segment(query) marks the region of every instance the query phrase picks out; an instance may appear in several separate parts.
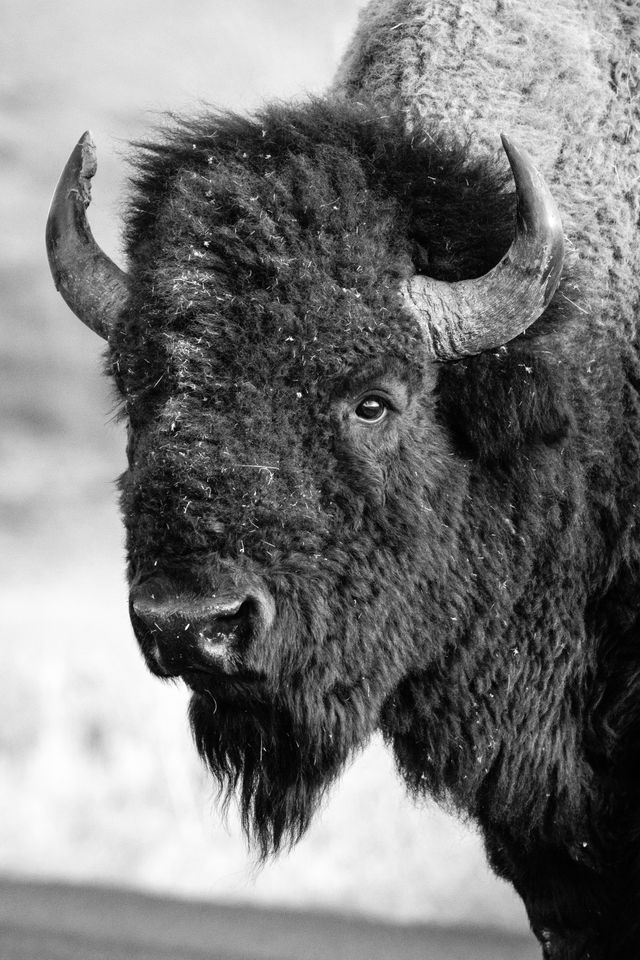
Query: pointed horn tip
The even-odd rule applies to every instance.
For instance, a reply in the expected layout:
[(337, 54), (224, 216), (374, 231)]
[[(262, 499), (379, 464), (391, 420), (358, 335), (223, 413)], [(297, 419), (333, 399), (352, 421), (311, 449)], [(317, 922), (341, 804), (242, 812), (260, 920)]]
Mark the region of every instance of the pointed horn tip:
[(79, 189), (83, 195), (90, 189), (90, 181), (97, 171), (97, 155), (95, 143), (90, 130), (86, 130), (80, 138), (73, 149), (65, 166), (59, 182), (64, 183), (71, 189)]
[(518, 200), (518, 209), (522, 211), (529, 207), (529, 213), (525, 216), (535, 216), (540, 217), (546, 221), (549, 228), (555, 236), (555, 246), (562, 243), (563, 230), (560, 212), (545, 180), (528, 153), (512, 140), (505, 135), (501, 134), (501, 141), (509, 162), (515, 183)]
[(90, 130), (86, 130), (78, 142), (77, 147), (79, 149), (81, 161), (79, 173), (79, 177), (88, 181), (95, 175), (97, 168), (97, 152), (95, 143)]
[(500, 138), (504, 149), (507, 153), (515, 147), (517, 150), (517, 145), (507, 137), (507, 135), (503, 133), (500, 133)]
[(89, 206), (91, 199), (91, 181), (97, 171), (97, 156), (95, 144), (90, 130), (86, 130), (79, 139), (70, 155), (61, 175), (51, 204), (50, 215), (55, 213), (57, 209), (69, 202), (81, 202), (85, 208)]
[(529, 155), (518, 143), (501, 133), (500, 136), (503, 147), (512, 170), (515, 174), (517, 168), (523, 169), (525, 167), (539, 174), (534, 164)]

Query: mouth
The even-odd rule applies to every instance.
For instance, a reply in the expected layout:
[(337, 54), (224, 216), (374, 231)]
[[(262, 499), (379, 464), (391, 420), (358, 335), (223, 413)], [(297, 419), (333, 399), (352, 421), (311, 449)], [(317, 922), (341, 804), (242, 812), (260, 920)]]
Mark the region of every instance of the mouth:
[(236, 670), (231, 673), (193, 665), (181, 670), (179, 676), (194, 693), (214, 696), (218, 699), (233, 699), (247, 697), (252, 699), (261, 698), (264, 692), (264, 678), (258, 673), (246, 670)]

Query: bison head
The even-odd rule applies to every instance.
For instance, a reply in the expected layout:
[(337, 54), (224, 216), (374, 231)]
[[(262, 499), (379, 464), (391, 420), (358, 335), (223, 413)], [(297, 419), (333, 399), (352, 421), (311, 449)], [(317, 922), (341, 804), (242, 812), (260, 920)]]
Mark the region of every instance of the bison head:
[(227, 794), (239, 792), (245, 826), (264, 854), (300, 836), (326, 786), (378, 725), (382, 710), (402, 681), (434, 660), (467, 610), (469, 583), (456, 523), (466, 492), (466, 461), (456, 453), (438, 410), (436, 382), (440, 362), (501, 346), (528, 327), (543, 311), (557, 284), (562, 262), (562, 230), (547, 189), (526, 157), (507, 144), (518, 193), (516, 239), (509, 245), (514, 206), (493, 166), (465, 162), (463, 149), (437, 136), (408, 136), (400, 124), (362, 108), (318, 102), (300, 108), (271, 108), (252, 120), (223, 115), (176, 126), (138, 151), (133, 203), (126, 227), (130, 270), (123, 275), (95, 245), (84, 216), (95, 158), (88, 138), (79, 143), (60, 182), (49, 219), (48, 244), (53, 276), (73, 310), (109, 341), (108, 368), (118, 387), (129, 430), (128, 469), (120, 481), (127, 536), (132, 624), (149, 668), (160, 677), (182, 677), (192, 690), (191, 717), (197, 746)]

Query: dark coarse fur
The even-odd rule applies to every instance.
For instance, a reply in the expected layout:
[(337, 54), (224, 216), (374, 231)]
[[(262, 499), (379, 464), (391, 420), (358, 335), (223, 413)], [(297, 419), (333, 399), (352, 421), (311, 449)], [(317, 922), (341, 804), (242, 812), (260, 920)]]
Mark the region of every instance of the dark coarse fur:
[[(172, 125), (156, 143), (142, 146), (127, 233), (133, 294), (111, 339), (109, 364), (125, 402), (130, 425), (129, 468), (121, 483), (132, 581), (160, 569), (198, 596), (235, 577), (259, 577), (275, 601), (276, 619), (267, 639), (248, 650), (245, 665), (261, 683), (210, 684), (194, 693), (191, 715), (197, 746), (226, 792), (239, 791), (245, 826), (265, 854), (304, 831), (324, 789), (376, 728), (381, 728), (411, 789), (449, 800), (482, 824), (493, 864), (521, 893), (549, 957), (608, 957), (614, 933), (637, 908), (639, 688), (638, 633), (639, 370), (634, 345), (609, 334), (594, 310), (588, 275), (569, 271), (545, 314), (525, 335), (492, 353), (436, 366), (427, 355), (417, 325), (400, 304), (398, 283), (417, 269), (446, 280), (480, 275), (496, 263), (511, 240), (514, 209), (504, 167), (470, 156), (468, 145), (435, 127), (405, 133), (404, 121), (332, 99), (266, 109), (253, 119), (215, 115)], [(379, 429), (360, 429), (350, 415), (359, 397), (375, 388), (391, 395), (391, 412)]]

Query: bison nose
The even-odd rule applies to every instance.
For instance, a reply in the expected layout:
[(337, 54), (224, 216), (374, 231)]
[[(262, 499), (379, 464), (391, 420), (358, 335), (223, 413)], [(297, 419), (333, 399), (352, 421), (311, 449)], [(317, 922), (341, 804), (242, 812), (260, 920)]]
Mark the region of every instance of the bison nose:
[(204, 598), (184, 595), (159, 580), (146, 582), (132, 589), (130, 596), (130, 614), (133, 627), (148, 665), (152, 672), (164, 676), (184, 675), (192, 671), (233, 674), (243, 669), (243, 657), (250, 644), (264, 633), (273, 619), (273, 602), (263, 590), (231, 591)]

